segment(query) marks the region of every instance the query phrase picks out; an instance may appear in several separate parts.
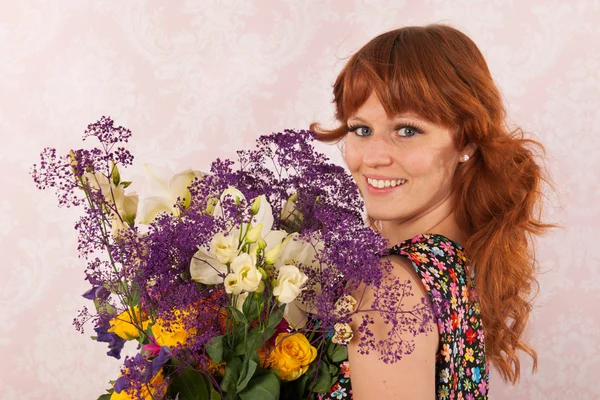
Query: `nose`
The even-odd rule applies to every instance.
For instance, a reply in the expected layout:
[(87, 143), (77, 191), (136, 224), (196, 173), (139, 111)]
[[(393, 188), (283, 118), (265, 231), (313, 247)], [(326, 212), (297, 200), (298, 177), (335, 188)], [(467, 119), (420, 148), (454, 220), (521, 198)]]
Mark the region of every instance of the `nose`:
[(364, 146), (363, 158), (363, 162), (366, 166), (370, 167), (385, 166), (391, 164), (392, 161), (391, 152), (393, 148), (389, 142), (384, 138), (377, 135), (373, 135)]

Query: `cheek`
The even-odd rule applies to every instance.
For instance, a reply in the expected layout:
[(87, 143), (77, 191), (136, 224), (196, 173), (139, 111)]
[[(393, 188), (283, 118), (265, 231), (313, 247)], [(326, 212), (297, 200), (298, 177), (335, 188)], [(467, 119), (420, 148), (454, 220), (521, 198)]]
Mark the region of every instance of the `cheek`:
[(446, 178), (451, 175), (452, 165), (450, 156), (443, 151), (431, 150), (428, 151), (412, 152), (406, 155), (402, 160), (404, 168), (411, 177), (428, 177), (432, 178), (437, 175), (441, 175), (441, 178)]
[(358, 170), (362, 161), (362, 154), (360, 154), (354, 146), (350, 146), (346, 145), (344, 149), (345, 150), (344, 155), (344, 160), (350, 172), (354, 172)]
[(402, 163), (404, 168), (408, 174), (412, 177), (420, 177), (426, 175), (430, 173), (435, 169), (436, 159), (434, 152), (426, 151), (421, 151), (417, 152), (410, 152), (402, 158)]

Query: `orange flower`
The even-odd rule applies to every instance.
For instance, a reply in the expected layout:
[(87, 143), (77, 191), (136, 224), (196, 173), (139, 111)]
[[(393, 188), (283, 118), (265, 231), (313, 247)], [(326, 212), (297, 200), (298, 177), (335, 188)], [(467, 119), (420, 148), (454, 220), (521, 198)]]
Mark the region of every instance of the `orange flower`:
[(265, 357), (267, 366), (274, 369), (279, 370), (282, 381), (290, 381), (298, 378), (307, 371), (310, 364), (316, 358), (317, 352), (316, 348), (310, 344), (306, 337), (302, 334), (297, 332), (292, 334), (285, 332), (278, 335), (275, 340), (276, 346), (266, 358), (266, 354), (265, 349), (259, 349), (259, 357), (261, 360), (261, 364), (265, 364)]

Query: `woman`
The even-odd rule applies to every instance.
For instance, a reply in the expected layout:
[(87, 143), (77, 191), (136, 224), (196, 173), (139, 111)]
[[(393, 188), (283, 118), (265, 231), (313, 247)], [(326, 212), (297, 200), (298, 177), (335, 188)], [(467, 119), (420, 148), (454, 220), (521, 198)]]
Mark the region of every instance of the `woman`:
[[(468, 37), (456, 29), (441, 24), (422, 27), (406, 27), (379, 35), (353, 55), (334, 83), (334, 100), (339, 128), (327, 131), (314, 123), (311, 127), (323, 142), (343, 141), (345, 161), (364, 199), (369, 223), (394, 245), (388, 257), (394, 267), (392, 279), (412, 282), (412, 296), (404, 299), (406, 308), (417, 304), (424, 298), (438, 328), (429, 333), (415, 336), (413, 351), (394, 363), (383, 363), (378, 353), (360, 354), (357, 331), (348, 348), (350, 373), (344, 364), (339, 380), (325, 398), (346, 398), (464, 399), (487, 398), (489, 369), (492, 364), (505, 381), (516, 383), (520, 375), (519, 351), (531, 356), (536, 371), (536, 351), (521, 340), (531, 311), (532, 285), (536, 284), (532, 237), (542, 233), (551, 226), (540, 221), (542, 170), (536, 162), (532, 148), (540, 145), (524, 138), (521, 130), (509, 130), (505, 122), (505, 109), (482, 54)], [(372, 312), (374, 332), (384, 335), (389, 328), (378, 313)], [(364, 299), (367, 306), (374, 296), (371, 289)]]

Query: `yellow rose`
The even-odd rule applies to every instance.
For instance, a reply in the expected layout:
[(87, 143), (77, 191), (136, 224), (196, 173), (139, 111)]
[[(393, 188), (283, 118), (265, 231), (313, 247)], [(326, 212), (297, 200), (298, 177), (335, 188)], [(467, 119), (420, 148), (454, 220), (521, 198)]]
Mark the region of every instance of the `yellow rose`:
[(107, 330), (116, 334), (120, 337), (126, 340), (130, 340), (138, 338), (140, 335), (138, 328), (139, 326), (144, 330), (146, 330), (151, 320), (146, 320), (142, 321), (145, 317), (141, 315), (138, 306), (137, 306), (132, 309), (128, 309), (109, 321), (111, 327)]
[(291, 381), (298, 378), (307, 371), (310, 364), (317, 356), (317, 350), (310, 343), (304, 335), (298, 332), (293, 334), (283, 332), (279, 334), (276, 338), (275, 342), (276, 346), (269, 355), (267, 361), (267, 365), (272, 368), (280, 371), (280, 376), (283, 381)]
[(151, 330), (155, 340), (161, 346), (175, 347), (179, 344), (184, 345), (191, 334), (192, 335), (196, 333), (196, 329), (186, 330), (184, 327), (183, 322), (183, 318), (187, 318), (190, 314), (186, 311), (176, 310), (173, 312), (175, 317), (167, 326), (162, 319), (158, 318), (153, 326)]
[(142, 386), (140, 396), (137, 396), (133, 390), (123, 390), (119, 393), (113, 392), (109, 400), (133, 400), (137, 399), (150, 400), (162, 399), (165, 393), (164, 376), (161, 369), (151, 380), (148, 384)]

